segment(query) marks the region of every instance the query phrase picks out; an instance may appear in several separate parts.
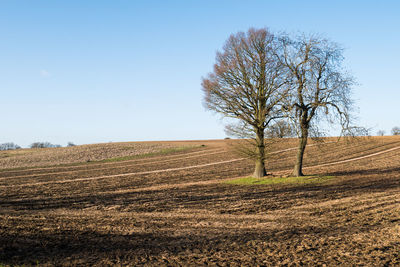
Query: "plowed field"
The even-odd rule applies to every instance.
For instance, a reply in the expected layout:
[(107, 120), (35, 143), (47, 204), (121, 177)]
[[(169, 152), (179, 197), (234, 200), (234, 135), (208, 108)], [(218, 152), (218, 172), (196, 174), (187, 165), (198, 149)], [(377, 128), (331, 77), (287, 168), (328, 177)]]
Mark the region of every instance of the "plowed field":
[[(311, 175), (324, 175), (332, 178), (320, 183), (285, 183), (269, 185), (234, 185), (225, 182), (235, 178), (247, 176), (252, 173), (253, 163), (232, 152), (230, 140), (190, 142), (191, 148), (165, 154), (119, 161), (78, 163), (65, 166), (40, 163), (13, 169), (0, 169), (0, 265), (83, 266), (106, 265), (131, 266), (145, 265), (194, 266), (204, 265), (225, 266), (327, 265), (400, 266), (400, 137), (373, 137), (349, 141), (329, 139), (320, 144), (311, 144), (306, 151), (304, 173)], [(284, 139), (271, 145), (267, 167), (272, 179), (290, 173), (294, 163), (297, 143), (295, 139)], [(189, 143), (171, 142), (171, 148)]]

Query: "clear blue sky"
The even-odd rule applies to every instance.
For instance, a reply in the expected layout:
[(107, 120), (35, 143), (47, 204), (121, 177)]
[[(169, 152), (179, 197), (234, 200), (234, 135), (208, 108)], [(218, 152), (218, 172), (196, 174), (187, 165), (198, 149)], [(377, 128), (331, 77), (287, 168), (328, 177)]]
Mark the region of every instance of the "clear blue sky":
[(202, 107), (201, 77), (212, 70), (216, 53), (231, 33), (245, 31), (250, 27), (267, 27), (274, 31), (320, 33), (345, 47), (346, 65), (361, 84), (354, 88), (354, 98), (359, 109), (359, 124), (385, 130), (388, 134), (393, 126), (400, 125), (399, 107), (400, 93), (400, 15), (400, 5), (398, 1), (235, 1), (189, 1), (150, 1), (39, 1), (1, 0), (0, 5), (0, 111), (1, 117), (0, 142), (14, 142), (24, 147), (35, 141), (48, 141), (64, 146), (69, 140), (79, 144), (118, 141), (197, 139), (224, 138), (223, 121)]

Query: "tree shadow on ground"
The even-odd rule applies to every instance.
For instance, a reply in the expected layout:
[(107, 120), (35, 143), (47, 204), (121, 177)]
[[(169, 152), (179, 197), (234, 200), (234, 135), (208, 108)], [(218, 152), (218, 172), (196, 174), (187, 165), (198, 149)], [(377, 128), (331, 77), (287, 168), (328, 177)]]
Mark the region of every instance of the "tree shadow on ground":
[[(338, 235), (368, 232), (373, 230), (374, 226), (355, 227), (354, 225), (337, 225), (311, 226), (306, 224), (302, 225), (288, 225), (287, 229), (266, 229), (262, 230), (234, 229), (222, 229), (217, 234), (204, 228), (202, 232), (197, 229), (190, 229), (190, 234), (180, 235), (169, 232), (132, 233), (128, 235), (106, 234), (90, 231), (60, 231), (56, 233), (48, 233), (42, 232), (19, 234), (2, 233), (0, 241), (0, 262), (4, 264), (17, 265), (24, 264), (28, 265), (49, 264), (54, 266), (67, 265), (75, 265), (83, 261), (85, 265), (105, 264), (114, 265), (124, 262), (139, 264), (158, 260), (162, 263), (166, 256), (179, 262), (179, 256), (182, 264), (198, 264), (213, 258), (229, 260), (244, 254), (242, 262), (253, 263), (255, 259), (262, 260), (268, 256), (262, 251), (269, 250), (275, 253), (275, 262), (280, 261), (282, 255), (290, 255), (297, 254), (297, 257), (311, 256), (322, 257), (316, 248), (326, 248), (327, 243), (320, 243), (322, 237), (326, 240), (335, 240)], [(314, 247), (315, 251), (309, 249), (302, 251), (295, 250), (300, 243), (307, 243)], [(241, 254), (237, 254), (240, 250)]]

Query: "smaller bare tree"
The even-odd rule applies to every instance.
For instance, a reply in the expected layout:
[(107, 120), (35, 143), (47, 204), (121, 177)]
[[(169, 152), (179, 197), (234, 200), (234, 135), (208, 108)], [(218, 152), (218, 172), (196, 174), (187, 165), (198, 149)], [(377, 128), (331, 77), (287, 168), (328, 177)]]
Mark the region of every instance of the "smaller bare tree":
[(392, 135), (400, 135), (400, 127), (396, 127), (398, 126), (394, 127), (393, 127), (391, 131)]
[(353, 78), (342, 70), (341, 64), (343, 60), (342, 49), (336, 44), (328, 40), (315, 36), (301, 36), (294, 39), (287, 36), (282, 36), (280, 42), (283, 51), (282, 55), (279, 55), (280, 62), (286, 67), (288, 75), (287, 80), (291, 83), (292, 87), (291, 93), (285, 106), (288, 116), (295, 124), (299, 139), (297, 158), (293, 173), (294, 176), (303, 176), (302, 170), (304, 153), (310, 133), (310, 129), (318, 129), (319, 125), (323, 119), (330, 123), (338, 121), (344, 130), (349, 128), (351, 106), (352, 102), (350, 98), (351, 87), (354, 82)]
[(292, 137), (296, 136), (296, 134), (295, 130), (289, 122), (285, 120), (277, 120), (277, 121), (269, 126), (266, 130), (266, 136), (270, 138), (279, 138)]
[(383, 130), (378, 130), (377, 132), (377, 136), (384, 136), (385, 135), (385, 131)]

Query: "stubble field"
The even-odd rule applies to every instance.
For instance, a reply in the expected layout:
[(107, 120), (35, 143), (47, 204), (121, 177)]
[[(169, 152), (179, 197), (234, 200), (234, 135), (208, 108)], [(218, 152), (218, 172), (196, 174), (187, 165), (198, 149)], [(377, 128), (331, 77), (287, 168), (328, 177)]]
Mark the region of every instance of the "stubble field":
[[(228, 183), (233, 179), (250, 175), (253, 169), (253, 164), (234, 153), (231, 148), (231, 140), (223, 140), (162, 143), (168, 147), (168, 153), (155, 153), (142, 157), (120, 158), (114, 161), (92, 162), (70, 159), (66, 162), (51, 161), (51, 166), (40, 161), (13, 169), (8, 165), (0, 168), (0, 264), (8, 265), (79, 266), (89, 265), (108, 266), (167, 265), (171, 266), (204, 265), (225, 266), (240, 265), (265, 266), (288, 265), (342, 265), (393, 266), (400, 265), (400, 137), (370, 137), (351, 141), (326, 139), (323, 144), (307, 146), (304, 173), (329, 178), (320, 182), (282, 183), (267, 185), (237, 185)], [(267, 167), (272, 179), (289, 174), (295, 159), (296, 139), (284, 139), (271, 145)]]

